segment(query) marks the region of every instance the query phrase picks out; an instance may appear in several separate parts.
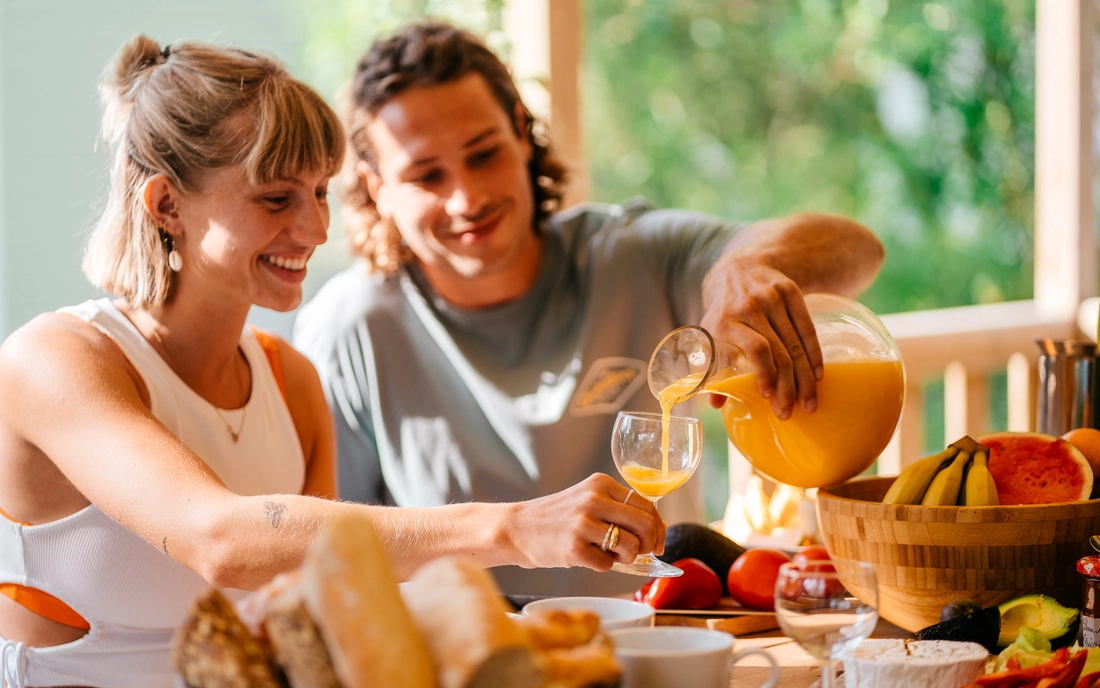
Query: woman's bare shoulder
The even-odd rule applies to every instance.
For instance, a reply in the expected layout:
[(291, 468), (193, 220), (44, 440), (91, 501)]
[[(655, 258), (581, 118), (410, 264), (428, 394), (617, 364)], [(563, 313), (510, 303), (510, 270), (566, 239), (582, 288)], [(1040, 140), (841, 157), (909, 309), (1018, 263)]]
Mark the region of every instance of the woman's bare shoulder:
[(52, 392), (59, 384), (71, 389), (72, 384), (93, 374), (131, 381), (144, 399), (147, 395), (139, 376), (121, 350), (107, 335), (92, 324), (76, 316), (59, 313), (47, 313), (38, 316), (8, 336), (0, 347), (0, 387), (19, 394), (29, 390), (18, 391), (21, 382), (37, 388), (42, 392)]

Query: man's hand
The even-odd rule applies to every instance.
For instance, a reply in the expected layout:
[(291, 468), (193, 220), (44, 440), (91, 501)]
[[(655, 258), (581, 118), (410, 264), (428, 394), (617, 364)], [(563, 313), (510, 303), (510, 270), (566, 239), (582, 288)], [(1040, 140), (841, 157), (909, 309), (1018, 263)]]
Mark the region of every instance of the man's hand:
[(808, 413), (816, 409), (816, 381), (821, 379), (823, 372), (822, 352), (801, 291), (794, 281), (756, 256), (727, 253), (717, 261), (703, 282), (704, 315), (701, 325), (711, 333), (718, 345), (733, 345), (744, 352), (757, 374), (759, 393), (772, 399), (773, 412), (781, 419), (788, 419), (797, 400)]
[[(624, 503), (629, 491), (609, 476), (597, 473), (578, 484), (560, 492), (518, 504), (510, 535), (516, 549), (527, 560), (520, 564), (525, 568), (584, 566), (601, 572), (609, 570), (615, 562), (631, 563), (639, 553), (663, 552), (666, 526), (652, 503), (635, 493)], [(620, 528), (619, 540), (615, 548), (606, 552), (600, 548), (611, 523)]]

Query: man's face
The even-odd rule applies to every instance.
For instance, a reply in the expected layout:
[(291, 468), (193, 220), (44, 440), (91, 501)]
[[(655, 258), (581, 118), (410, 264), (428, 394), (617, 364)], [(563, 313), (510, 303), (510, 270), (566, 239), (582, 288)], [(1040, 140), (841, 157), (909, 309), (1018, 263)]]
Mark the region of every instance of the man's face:
[(511, 299), (507, 285), (521, 285), (524, 291), (537, 275), (540, 243), (533, 227), (534, 201), (527, 165), (532, 151), (526, 136), (517, 135), (512, 113), (505, 113), (481, 75), (471, 74), (450, 83), (407, 89), (384, 105), (371, 120), (366, 129), (378, 158), (378, 171), (362, 170), (382, 217), (391, 218), (435, 287), (451, 301), (479, 306), (485, 285)]

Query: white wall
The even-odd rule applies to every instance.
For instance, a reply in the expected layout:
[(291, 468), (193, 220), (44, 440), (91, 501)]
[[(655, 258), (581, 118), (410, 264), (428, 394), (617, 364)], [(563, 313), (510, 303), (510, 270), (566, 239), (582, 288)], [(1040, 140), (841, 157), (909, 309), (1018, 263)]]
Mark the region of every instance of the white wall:
[[(104, 145), (98, 140), (99, 104), (96, 86), (100, 74), (124, 41), (142, 32), (163, 44), (182, 39), (197, 39), (257, 50), (278, 56), (297, 74), (302, 21), (295, 17), (289, 0), (95, 0), (0, 0), (0, 340), (37, 314), (81, 301), (97, 294), (83, 278), (79, 267), (82, 244), (104, 199), (107, 183), (107, 158)], [(260, 312), (252, 320), (286, 333), (292, 316)], [(325, 254), (341, 256), (342, 242), (338, 237)], [(323, 262), (331, 274), (334, 258)], [(315, 290), (319, 275), (310, 280)]]
[(6, 243), (3, 230), (5, 223), (4, 219), (7, 211), (5, 188), (5, 178), (4, 149), (4, 92), (2, 87), (4, 82), (4, 75), (7, 70), (7, 62), (4, 55), (2, 38), (5, 31), (5, 3), (0, 0), (0, 342), (5, 338), (8, 330), (6, 326), (7, 320), (7, 312), (6, 303), (7, 299), (6, 278)]

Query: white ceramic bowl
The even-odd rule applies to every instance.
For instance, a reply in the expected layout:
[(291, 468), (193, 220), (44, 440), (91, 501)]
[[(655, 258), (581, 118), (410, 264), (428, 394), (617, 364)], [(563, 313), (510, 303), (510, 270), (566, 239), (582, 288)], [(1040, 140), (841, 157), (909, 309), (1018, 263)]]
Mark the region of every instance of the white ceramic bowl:
[(651, 628), (626, 628), (609, 632), (615, 654), (623, 669), (621, 688), (729, 688), (732, 664), (751, 654), (763, 655), (771, 666), (770, 678), (764, 683), (765, 688), (773, 688), (779, 680), (778, 667), (769, 653), (762, 649), (752, 649), (737, 653), (733, 653), (734, 637), (726, 633), (699, 628), (664, 626)]
[(531, 602), (524, 606), (522, 612), (526, 614), (541, 610), (554, 610), (587, 609), (601, 618), (601, 630), (606, 632), (617, 629), (637, 627), (648, 627), (654, 625), (655, 614), (653, 608), (645, 604), (623, 599), (604, 597), (556, 597)]

